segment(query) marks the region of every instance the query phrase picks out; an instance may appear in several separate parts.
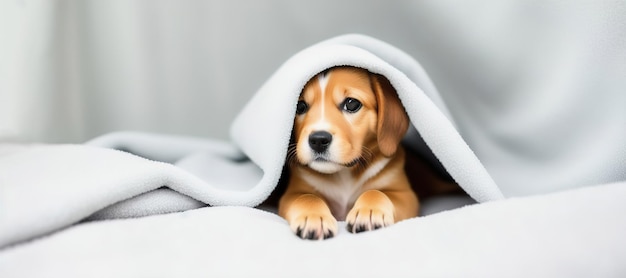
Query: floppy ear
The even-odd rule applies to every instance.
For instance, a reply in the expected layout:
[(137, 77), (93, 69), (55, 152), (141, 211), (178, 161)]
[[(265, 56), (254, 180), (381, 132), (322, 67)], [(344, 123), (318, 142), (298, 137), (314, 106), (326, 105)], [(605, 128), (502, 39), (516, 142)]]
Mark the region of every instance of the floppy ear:
[(396, 151), (399, 143), (407, 131), (409, 123), (409, 119), (401, 102), (397, 95), (396, 91), (385, 77), (377, 74), (370, 74), (370, 81), (377, 100), (378, 110), (377, 135), (378, 144), (382, 154), (388, 157), (393, 155)]

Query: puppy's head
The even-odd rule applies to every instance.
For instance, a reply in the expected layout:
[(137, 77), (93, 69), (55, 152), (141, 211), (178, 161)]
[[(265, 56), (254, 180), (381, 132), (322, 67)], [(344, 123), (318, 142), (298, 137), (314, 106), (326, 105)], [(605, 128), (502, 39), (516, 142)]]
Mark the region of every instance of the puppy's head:
[(305, 165), (319, 172), (331, 174), (367, 161), (378, 154), (388, 157), (393, 156), (401, 139), (407, 131), (409, 120), (395, 91), (387, 79), (379, 75), (370, 73), (366, 70), (353, 67), (335, 67), (321, 73), (310, 80), (305, 86), (298, 100), (294, 124), (295, 156), (299, 164)]

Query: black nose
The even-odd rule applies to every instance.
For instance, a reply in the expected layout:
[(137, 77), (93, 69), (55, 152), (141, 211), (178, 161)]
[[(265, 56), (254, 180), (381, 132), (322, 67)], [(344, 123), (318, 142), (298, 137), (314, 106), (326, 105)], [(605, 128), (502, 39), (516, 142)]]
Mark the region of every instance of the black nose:
[(332, 136), (329, 132), (323, 131), (316, 131), (318, 132), (313, 132), (309, 137), (309, 144), (311, 148), (315, 151), (320, 153), (326, 151), (332, 140)]

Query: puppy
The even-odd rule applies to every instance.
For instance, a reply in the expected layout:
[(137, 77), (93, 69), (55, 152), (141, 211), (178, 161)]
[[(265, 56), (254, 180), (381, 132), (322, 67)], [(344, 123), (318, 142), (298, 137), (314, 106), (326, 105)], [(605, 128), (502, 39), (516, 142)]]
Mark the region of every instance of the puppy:
[(405, 152), (399, 144), (408, 129), (409, 119), (394, 89), (386, 78), (356, 67), (335, 67), (318, 74), (306, 84), (297, 103), (292, 142), (288, 152), (288, 165), (291, 172), (286, 190), (279, 201), (279, 215), (286, 219), (296, 235), (304, 239), (324, 239), (332, 237), (338, 233), (338, 221), (347, 221), (347, 229), (353, 233), (373, 230), (388, 226), (398, 221), (417, 216), (418, 212), (418, 200), (410, 185), (404, 170)]

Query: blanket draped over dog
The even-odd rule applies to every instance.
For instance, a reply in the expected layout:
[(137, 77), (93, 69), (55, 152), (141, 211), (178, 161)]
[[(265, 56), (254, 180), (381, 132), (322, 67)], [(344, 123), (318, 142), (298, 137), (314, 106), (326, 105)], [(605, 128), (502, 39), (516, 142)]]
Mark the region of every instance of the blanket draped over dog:
[[(477, 258), (493, 261), (500, 258), (498, 244), (505, 244), (518, 251), (511, 259), (520, 261), (552, 258), (558, 267), (558, 256), (564, 255), (562, 261), (583, 260), (592, 264), (601, 257), (600, 270), (615, 270), (618, 263), (626, 260), (625, 242), (618, 233), (626, 231), (626, 222), (620, 214), (626, 210), (626, 183), (594, 187), (576, 192), (503, 200), (503, 194), (481, 162), (462, 138), (445, 104), (424, 70), (414, 59), (393, 46), (365, 36), (347, 35), (321, 42), (298, 53), (284, 63), (257, 92), (240, 113), (231, 126), (232, 142), (133, 132), (112, 133), (95, 139), (83, 145), (36, 146), (0, 153), (0, 247), (6, 248), (0, 255), (0, 277), (7, 263), (24, 263), (20, 259), (37, 254), (40, 262), (73, 239), (66, 232), (78, 233), (78, 242), (111, 232), (113, 238), (125, 237), (115, 230), (135, 220), (148, 239), (163, 236), (167, 226), (181, 220), (170, 214), (151, 218), (87, 223), (67, 228), (84, 220), (116, 219), (179, 212), (207, 206), (256, 206), (265, 200), (276, 187), (283, 169), (298, 97), (306, 82), (319, 72), (334, 66), (356, 66), (385, 76), (396, 90), (413, 124), (403, 143), (438, 164), (477, 202), (497, 201), (464, 208), (434, 216), (408, 220), (365, 237), (386, 240), (399, 237), (405, 240), (434, 240), (414, 244), (417, 252), (424, 250), (450, 258), (463, 271)], [(225, 227), (239, 221), (251, 223), (252, 234), (278, 233), (267, 237), (281, 246), (299, 243), (278, 216), (225, 207), (221, 208), (204, 208), (210, 212), (188, 212), (189, 221), (198, 221), (198, 227), (205, 227), (212, 232), (188, 235), (208, 244), (207, 250), (226, 255), (218, 237), (232, 230)], [(356, 247), (357, 234), (330, 240), (328, 244), (341, 248), (342, 243), (355, 249), (351, 253), (368, 253)], [(459, 249), (433, 238), (441, 233), (451, 235)], [(551, 246), (563, 251), (540, 252), (532, 247)], [(394, 241), (387, 248), (402, 250), (402, 241)], [(459, 250), (468, 255), (462, 265), (458, 263)], [(210, 252), (196, 250), (190, 253), (202, 257)], [(39, 237), (64, 229), (68, 230), (46, 238)], [(478, 228), (468, 228), (472, 221), (483, 224)], [(71, 247), (65, 257), (81, 257), (72, 252)], [(131, 236), (112, 244), (133, 240)], [(143, 226), (160, 230), (155, 234)], [(469, 256), (471, 251), (484, 257)], [(140, 260), (139, 265), (148, 264), (148, 260)], [(502, 263), (512, 267), (514, 261)], [(576, 216), (567, 214), (569, 207)], [(431, 238), (414, 236), (420, 233)], [(99, 231), (96, 225), (106, 225)], [(212, 227), (211, 220), (219, 224)]]

